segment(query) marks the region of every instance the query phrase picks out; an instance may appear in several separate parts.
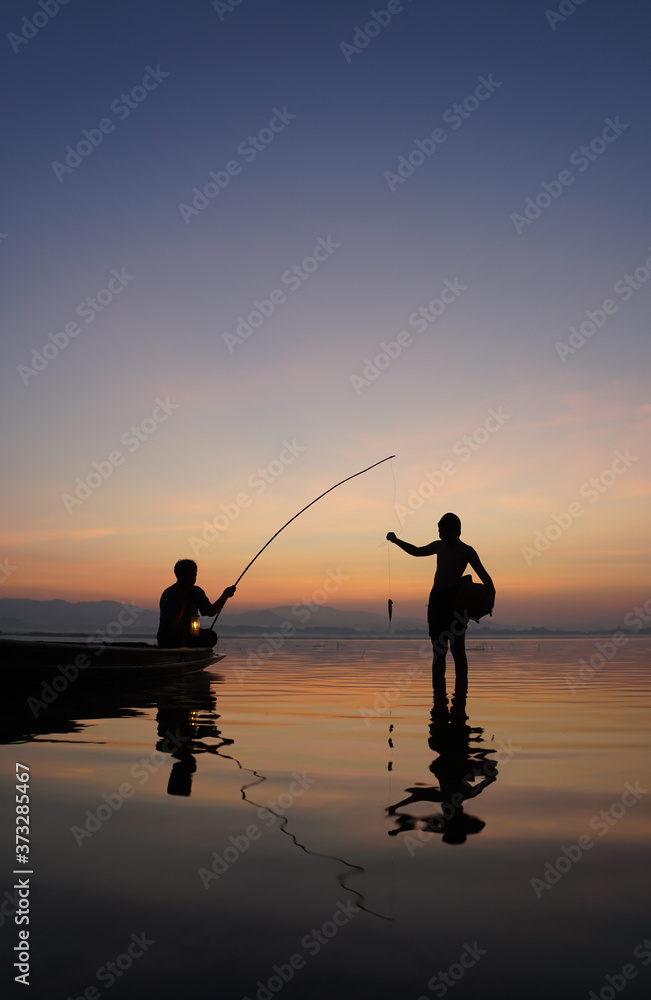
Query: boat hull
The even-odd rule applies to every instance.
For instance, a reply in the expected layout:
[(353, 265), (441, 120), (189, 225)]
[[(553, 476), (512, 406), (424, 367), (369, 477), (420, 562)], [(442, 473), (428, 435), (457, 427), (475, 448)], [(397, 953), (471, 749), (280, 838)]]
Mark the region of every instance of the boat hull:
[(120, 673), (145, 672), (163, 673), (170, 672), (186, 672), (200, 670), (224, 658), (209, 648), (184, 647), (178, 648), (163, 648), (147, 643), (79, 643), (60, 641), (44, 641), (13, 639), (0, 639), (0, 671), (20, 671), (25, 673), (55, 671), (66, 674), (66, 668), (75, 668), (80, 672), (92, 674), (110, 672)]

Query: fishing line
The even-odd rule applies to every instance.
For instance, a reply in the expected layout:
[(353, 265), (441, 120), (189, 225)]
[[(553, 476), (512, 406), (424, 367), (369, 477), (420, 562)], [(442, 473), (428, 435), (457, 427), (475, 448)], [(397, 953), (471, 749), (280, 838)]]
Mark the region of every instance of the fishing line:
[[(389, 595), (387, 604), (389, 624), (389, 632), (391, 627), (393, 608), (391, 581), (391, 547), (392, 543), (387, 538), (388, 579)], [(390, 466), (393, 480), (394, 489), (393, 504), (394, 512), (398, 518), (396, 504), (397, 487), (393, 463), (393, 455)]]
[[(389, 630), (390, 632), (393, 606), (391, 572), (391, 551), (392, 543), (387, 539), (387, 548), (389, 587), (388, 611), (389, 615)], [(396, 854), (394, 849), (392, 854), (391, 867), (389, 910), (391, 918), (394, 910), (395, 886)], [(394, 487), (393, 506), (394, 513), (400, 527), (403, 527), (398, 515), (396, 503), (397, 491), (397, 485), (393, 463), (392, 459), (390, 465)], [(393, 759), (388, 762), (388, 809), (391, 805), (392, 798)], [(393, 706), (391, 705), (389, 710), (388, 745), (393, 751), (394, 747), (392, 736), (394, 730), (393, 715)]]
[[(396, 880), (395, 876), (396, 866), (396, 851), (394, 848), (392, 852), (391, 875), (390, 884), (391, 888), (389, 902), (389, 912), (392, 920), (393, 918)], [(392, 803), (392, 788), (393, 766), (393, 761), (391, 760), (388, 767), (389, 778), (388, 799), (387, 811)], [(388, 742), (391, 748), (394, 749), (391, 734), (395, 728), (392, 721), (389, 726), (389, 737)]]
[[(339, 857), (312, 850), (302, 844), (288, 828), (289, 822), (288, 818), (275, 810), (268, 804), (258, 803), (247, 795), (248, 789), (270, 779), (255, 770), (245, 766), (233, 755), (223, 753), (209, 744), (197, 742), (196, 746), (225, 759), (231, 760), (237, 765), (239, 769), (249, 771), (257, 780), (241, 786), (240, 791), (243, 800), (252, 805), (270, 812), (280, 820), (279, 829), (282, 833), (290, 837), (294, 844), (306, 853), (312, 856), (334, 861), (354, 870), (354, 872), (365, 873), (365, 869), (361, 866), (347, 861)], [(350, 873), (343, 873), (337, 874), (337, 881), (344, 890), (353, 894), (357, 897), (357, 906), (366, 912), (387, 921), (393, 920), (392, 916), (387, 916), (372, 909), (366, 905), (366, 898), (362, 893), (346, 884), (346, 879)]]
[[(393, 480), (394, 490), (393, 503), (394, 511), (396, 515), (399, 525), (402, 526), (399, 518), (396, 506), (397, 486), (393, 464), (392, 460), (390, 466), (392, 474)], [(392, 456), (392, 458), (396, 456)]]
[(387, 539), (388, 577), (388, 589), (389, 595), (388, 602), (389, 630), (390, 630), (392, 615), (393, 603), (392, 598), (391, 575), (391, 565), (390, 554), (391, 544)]

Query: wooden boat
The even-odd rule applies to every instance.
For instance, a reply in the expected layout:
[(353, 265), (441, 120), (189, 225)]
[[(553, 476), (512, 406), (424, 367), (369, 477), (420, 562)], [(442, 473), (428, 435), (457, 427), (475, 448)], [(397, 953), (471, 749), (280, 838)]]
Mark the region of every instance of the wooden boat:
[(150, 672), (156, 673), (187, 672), (200, 670), (225, 658), (220, 654), (216, 654), (212, 648), (183, 647), (177, 648), (162, 648), (146, 642), (118, 642), (102, 644), (95, 642), (79, 642), (0, 638), (0, 672), (10, 671), (13, 675), (17, 670), (26, 675), (35, 672), (41, 673), (55, 671), (66, 675), (78, 674)]

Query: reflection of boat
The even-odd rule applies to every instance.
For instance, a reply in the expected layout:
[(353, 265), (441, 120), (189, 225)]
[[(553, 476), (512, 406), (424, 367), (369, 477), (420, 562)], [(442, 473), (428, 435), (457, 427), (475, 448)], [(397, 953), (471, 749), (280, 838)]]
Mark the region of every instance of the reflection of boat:
[[(89, 672), (84, 671), (63, 690), (51, 672), (45, 675), (35, 670), (13, 670), (3, 680), (3, 698), (0, 704), (0, 744), (37, 741), (50, 741), (51, 737), (91, 742), (89, 729), (96, 720), (134, 718), (143, 717), (160, 703), (177, 705), (180, 713), (201, 724), (202, 738), (210, 731), (205, 727), (214, 725), (216, 702), (215, 690), (224, 680), (216, 671), (204, 670), (183, 673), (152, 670), (144, 673), (129, 670)], [(168, 718), (165, 725), (172, 730), (176, 728)]]
[(45, 671), (57, 670), (65, 674), (66, 668), (95, 673), (99, 671), (125, 671), (186, 672), (200, 670), (223, 659), (223, 655), (215, 654), (211, 648), (186, 647), (176, 648), (163, 648), (144, 642), (119, 643), (71, 642), (11, 639), (0, 639), (0, 661), (2, 670)]

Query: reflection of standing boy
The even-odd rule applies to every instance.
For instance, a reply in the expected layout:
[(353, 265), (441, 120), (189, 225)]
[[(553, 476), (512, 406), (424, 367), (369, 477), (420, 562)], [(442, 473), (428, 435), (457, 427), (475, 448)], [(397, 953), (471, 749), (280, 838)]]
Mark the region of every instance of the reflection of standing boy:
[(458, 679), (467, 676), (467, 662), (465, 648), (465, 632), (468, 621), (456, 611), (458, 593), (464, 571), (469, 564), (486, 587), (494, 603), (495, 589), (491, 578), (483, 566), (474, 548), (461, 541), (461, 522), (456, 514), (446, 513), (438, 523), (439, 539), (419, 548), (398, 538), (392, 531), (386, 537), (412, 556), (424, 556), (437, 555), (437, 567), (428, 605), (428, 627), (433, 646), (433, 675), (445, 676), (445, 659), (449, 641)]

